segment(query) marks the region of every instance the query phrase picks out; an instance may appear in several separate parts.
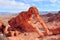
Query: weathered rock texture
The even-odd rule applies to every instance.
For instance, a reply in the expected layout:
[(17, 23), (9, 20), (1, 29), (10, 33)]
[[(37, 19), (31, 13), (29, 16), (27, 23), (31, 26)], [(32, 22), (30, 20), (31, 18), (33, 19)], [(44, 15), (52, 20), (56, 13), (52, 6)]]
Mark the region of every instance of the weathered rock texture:
[(57, 14), (53, 14), (56, 16), (52, 16), (51, 14), (51, 16), (48, 20), (48, 22), (59, 21), (60, 21), (60, 10)]

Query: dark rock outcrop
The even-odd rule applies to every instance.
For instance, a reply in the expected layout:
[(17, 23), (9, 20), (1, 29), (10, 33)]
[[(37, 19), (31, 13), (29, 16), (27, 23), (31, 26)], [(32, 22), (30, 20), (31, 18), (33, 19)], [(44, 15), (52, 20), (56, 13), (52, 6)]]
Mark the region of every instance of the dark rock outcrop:
[(50, 16), (52, 17), (48, 18), (48, 22), (59, 21), (60, 21), (60, 10), (56, 15), (54, 14), (56, 16)]

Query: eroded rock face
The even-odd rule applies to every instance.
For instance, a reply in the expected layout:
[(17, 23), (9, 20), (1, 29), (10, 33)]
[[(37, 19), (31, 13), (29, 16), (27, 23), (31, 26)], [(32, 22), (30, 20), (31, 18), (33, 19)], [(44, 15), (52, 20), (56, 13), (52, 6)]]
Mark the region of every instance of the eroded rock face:
[(0, 18), (0, 26), (2, 26), (2, 20)]
[[(20, 30), (27, 31), (34, 31), (34, 29), (28, 22), (28, 21), (32, 14), (30, 13), (31, 11), (32, 9), (33, 11), (32, 7), (30, 11), (30, 8), (28, 11), (24, 11), (20, 13), (14, 18), (13, 18), (10, 20), (8, 22), (10, 26), (15, 28), (18, 29), (19, 27)], [(36, 11), (36, 10), (35, 9), (35, 11)]]
[(56, 28), (54, 29), (50, 29), (51, 33), (52, 31), (54, 35), (59, 34), (60, 34), (60, 28)]
[(1, 19), (0, 20), (0, 32), (2, 32), (3, 34), (5, 27)]
[(51, 16), (48, 20), (48, 22), (59, 21), (60, 21), (60, 10), (56, 15), (54, 14), (56, 16)]
[[(13, 18), (9, 21), (9, 23), (11, 27), (18, 29), (18, 28), (23, 31), (24, 30), (24, 31), (32, 31), (34, 29), (31, 27), (31, 25), (28, 24), (26, 19), (27, 19), (27, 17), (24, 17), (24, 16), (27, 16), (25, 15), (25, 12), (23, 12), (22, 14), (20, 13), (17, 17)], [(24, 13), (24, 16), (23, 16)], [(22, 16), (21, 16), (22, 15)]]
[[(55, 28), (53, 29), (48, 29), (53, 33), (51, 34), (49, 35), (55, 35), (60, 34), (60, 28)], [(49, 36), (45, 33), (47, 32), (43, 32), (44, 35), (47, 36)]]
[(12, 19), (8, 21), (8, 22), (11, 27), (15, 26), (15, 21), (16, 23), (15, 18), (12, 18)]

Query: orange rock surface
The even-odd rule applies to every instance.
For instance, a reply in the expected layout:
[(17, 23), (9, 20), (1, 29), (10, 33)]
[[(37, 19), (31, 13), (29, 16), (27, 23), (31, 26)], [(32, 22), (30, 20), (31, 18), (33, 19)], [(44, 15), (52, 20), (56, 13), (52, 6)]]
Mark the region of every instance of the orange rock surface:
[(50, 29), (51, 32), (52, 30), (53, 34), (60, 34), (60, 28), (56, 28), (54, 29)]
[(13, 18), (10, 20), (8, 22), (10, 26), (16, 28), (18, 30), (19, 27), (21, 29), (19, 30), (30, 31), (34, 31), (34, 28), (32, 27), (31, 26), (27, 21), (31, 15), (29, 14), (30, 15), (26, 14), (29, 12), (20, 12), (22, 13), (18, 13), (20, 14), (18, 15), (14, 18)]

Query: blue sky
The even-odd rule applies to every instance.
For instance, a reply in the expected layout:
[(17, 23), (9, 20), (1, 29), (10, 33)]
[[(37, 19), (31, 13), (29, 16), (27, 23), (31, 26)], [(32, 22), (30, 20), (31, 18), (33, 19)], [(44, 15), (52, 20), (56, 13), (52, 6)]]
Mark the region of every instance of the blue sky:
[(36, 6), (37, 7), (39, 11), (59, 11), (60, 9), (60, 0), (0, 0), (0, 12), (19, 12), (28, 10), (28, 8), (32, 6)]

